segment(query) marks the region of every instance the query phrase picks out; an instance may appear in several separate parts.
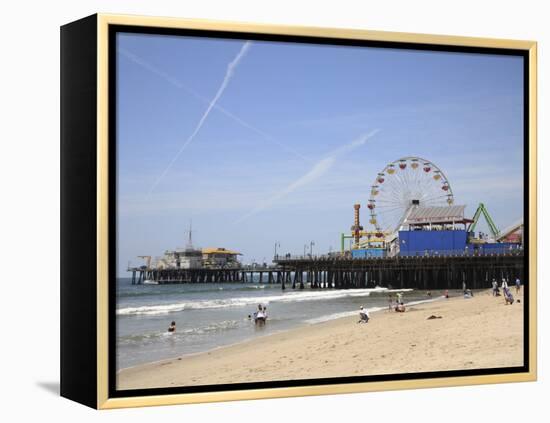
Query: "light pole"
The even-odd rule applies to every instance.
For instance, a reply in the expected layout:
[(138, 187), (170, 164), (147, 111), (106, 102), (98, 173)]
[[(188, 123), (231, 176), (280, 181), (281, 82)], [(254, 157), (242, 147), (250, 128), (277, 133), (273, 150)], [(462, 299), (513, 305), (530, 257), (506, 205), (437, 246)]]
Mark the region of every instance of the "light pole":
[(304, 244), (304, 248), (303, 255), (305, 259), (306, 254), (307, 244)]
[(313, 255), (312, 253), (313, 249), (312, 251), (314, 244), (315, 246), (315, 242), (313, 241), (311, 241), (310, 244), (310, 254), (311, 258)]
[(278, 256), (277, 254), (277, 250), (278, 246), (280, 249), (280, 242), (276, 241), (274, 245), (274, 256), (276, 260)]

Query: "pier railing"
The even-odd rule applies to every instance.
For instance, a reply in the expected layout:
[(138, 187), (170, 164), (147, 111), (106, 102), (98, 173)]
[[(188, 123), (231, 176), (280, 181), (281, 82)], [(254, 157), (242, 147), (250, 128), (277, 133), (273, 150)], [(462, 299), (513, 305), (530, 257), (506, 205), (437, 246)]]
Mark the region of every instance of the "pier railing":
[(342, 254), (341, 253), (335, 254), (309, 255), (311, 254), (301, 255), (278, 255), (274, 256), (274, 262), (281, 264), (287, 261), (336, 261), (340, 260), (344, 261), (355, 260), (373, 260), (373, 261), (391, 258), (431, 257), (468, 257), (491, 256), (518, 256), (524, 253), (523, 248), (512, 248), (514, 249), (504, 248), (500, 249), (496, 248), (492, 248), (486, 249), (481, 248), (477, 249), (455, 250), (427, 250), (408, 252), (401, 252), (396, 255), (369, 256), (353, 257), (349, 252)]

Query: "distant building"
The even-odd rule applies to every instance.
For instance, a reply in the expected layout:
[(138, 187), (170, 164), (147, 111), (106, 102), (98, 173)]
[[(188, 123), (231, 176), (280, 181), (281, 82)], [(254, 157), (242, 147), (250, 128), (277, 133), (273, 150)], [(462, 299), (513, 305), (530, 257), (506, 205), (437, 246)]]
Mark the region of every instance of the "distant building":
[(204, 267), (209, 268), (239, 268), (241, 265), (237, 258), (241, 253), (223, 248), (220, 247), (216, 248), (202, 248), (202, 262)]
[(200, 249), (188, 248), (183, 249), (169, 250), (165, 251), (164, 256), (157, 260), (157, 268), (162, 269), (198, 269), (203, 267), (202, 252)]
[[(403, 226), (407, 226), (412, 230), (449, 230), (466, 229), (466, 225), (473, 221), (464, 217), (466, 205), (454, 205), (452, 206), (428, 207), (420, 207), (413, 208), (404, 221)], [(464, 225), (462, 228), (457, 225)]]
[(404, 227), (408, 227), (408, 230), (403, 230), (399, 231), (398, 242), (398, 250), (401, 255), (448, 254), (459, 251), (464, 251), (467, 246), (468, 239), (466, 225), (473, 221), (464, 217), (465, 205), (453, 205), (455, 206), (431, 207), (417, 207), (413, 209), (404, 221)]

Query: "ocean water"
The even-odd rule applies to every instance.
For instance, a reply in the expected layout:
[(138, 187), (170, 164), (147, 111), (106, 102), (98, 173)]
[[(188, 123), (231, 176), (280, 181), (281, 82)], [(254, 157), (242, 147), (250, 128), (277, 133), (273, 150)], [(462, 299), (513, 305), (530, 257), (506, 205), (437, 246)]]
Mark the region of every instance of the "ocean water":
[[(131, 279), (122, 278), (117, 280), (116, 330), (117, 348), (117, 368), (122, 369), (140, 364), (188, 354), (201, 352), (255, 338), (274, 333), (305, 325), (309, 325), (350, 315), (358, 315), (359, 306), (363, 306), (372, 311), (388, 307), (388, 294), (398, 292), (384, 288), (343, 290), (308, 288), (282, 291), (280, 285), (260, 284), (256, 282), (240, 283), (162, 285), (131, 285)], [(269, 319), (265, 325), (258, 326), (248, 318), (257, 308), (258, 304), (266, 305)], [(404, 302), (409, 303), (429, 301), (425, 291), (404, 290)], [(176, 321), (176, 333), (168, 333), (167, 329), (171, 321)], [(443, 295), (443, 291), (432, 291), (432, 300)]]

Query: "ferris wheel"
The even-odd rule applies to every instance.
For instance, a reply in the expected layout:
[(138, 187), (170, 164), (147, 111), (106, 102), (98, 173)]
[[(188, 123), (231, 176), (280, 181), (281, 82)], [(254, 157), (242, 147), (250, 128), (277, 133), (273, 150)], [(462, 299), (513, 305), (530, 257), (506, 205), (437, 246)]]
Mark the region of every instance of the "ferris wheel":
[(409, 213), (416, 207), (426, 207), (451, 206), (454, 202), (453, 192), (449, 181), (441, 169), (437, 167), (434, 163), (419, 157), (405, 157), (387, 164), (380, 173), (378, 173), (372, 186), (367, 207), (370, 212), (370, 223), (380, 232), (393, 233), (401, 228)]

